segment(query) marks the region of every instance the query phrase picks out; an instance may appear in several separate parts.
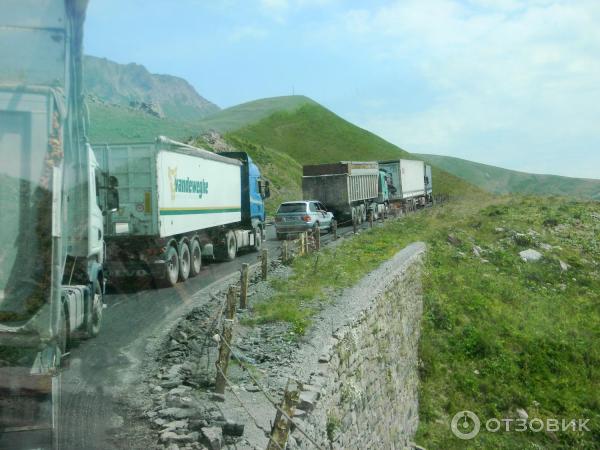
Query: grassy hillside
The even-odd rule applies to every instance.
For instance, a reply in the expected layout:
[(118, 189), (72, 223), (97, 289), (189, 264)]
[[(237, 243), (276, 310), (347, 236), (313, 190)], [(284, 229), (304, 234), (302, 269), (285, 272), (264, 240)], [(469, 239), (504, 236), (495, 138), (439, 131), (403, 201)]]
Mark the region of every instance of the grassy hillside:
[(600, 199), (600, 180), (581, 179), (551, 175), (541, 175), (525, 173), (473, 162), (453, 157), (423, 154), (418, 156), (428, 161), (442, 169), (484, 189), (494, 193), (517, 193), (541, 195), (553, 195), (570, 196), (591, 199)]
[[(279, 151), (288, 155), (301, 165), (349, 160), (375, 160), (399, 158), (416, 158), (414, 156), (374, 134), (358, 127), (336, 115), (320, 105), (311, 101), (291, 111), (278, 111), (259, 121), (229, 133), (228, 137)], [(477, 189), (457, 177), (434, 168), (434, 191), (460, 195), (476, 194)], [(265, 99), (269, 105), (273, 99)], [(262, 100), (253, 103), (258, 106)]]
[[(347, 288), (409, 243), (418, 240), (426, 241), (428, 248), (423, 279), (424, 303), (420, 348), (420, 425), (415, 441), (427, 449), (557, 449), (594, 449), (600, 441), (600, 312), (600, 246), (595, 237), (600, 231), (600, 203), (577, 203), (558, 198), (500, 198), (491, 196), (478, 202), (464, 201), (425, 210), (367, 231), (332, 248), (293, 261), (293, 274), (284, 281), (272, 280), (273, 296), (254, 305), (248, 323), (287, 321), (297, 333), (304, 333), (310, 325), (313, 315), (332, 299), (331, 290)], [(516, 432), (498, 432), (481, 431), (473, 440), (465, 441), (455, 438), (450, 429), (451, 418), (463, 409), (475, 412), (484, 424), (489, 419), (517, 419), (518, 409), (522, 409), (531, 420), (590, 418), (589, 432)], [(521, 260), (519, 252), (530, 247), (544, 254), (540, 261), (527, 263)]]
[(222, 133), (239, 129), (248, 125), (258, 122), (276, 112), (289, 111), (294, 111), (300, 107), (307, 104), (317, 105), (314, 101), (304, 96), (283, 96), (256, 100), (231, 107), (220, 111), (202, 119), (199, 123), (200, 128), (207, 131), (212, 129)]
[(198, 128), (189, 123), (165, 118), (157, 118), (144, 113), (119, 106), (95, 103), (90, 102), (88, 106), (90, 114), (90, 126), (88, 132), (89, 138), (92, 143), (124, 143), (146, 141), (152, 141), (157, 135), (165, 135), (177, 140), (182, 140), (198, 134)]

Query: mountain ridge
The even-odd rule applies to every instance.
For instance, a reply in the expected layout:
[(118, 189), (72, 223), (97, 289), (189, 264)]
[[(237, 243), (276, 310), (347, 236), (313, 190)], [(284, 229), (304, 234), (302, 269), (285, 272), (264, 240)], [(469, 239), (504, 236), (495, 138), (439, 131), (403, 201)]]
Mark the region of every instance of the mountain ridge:
[(116, 105), (127, 108), (140, 110), (145, 113), (156, 117), (190, 122), (199, 120), (220, 110), (218, 106), (201, 96), (187, 80), (172, 75), (151, 73), (142, 65), (134, 63), (120, 64), (109, 59), (86, 55), (84, 59), (84, 90), (88, 99), (93, 103)]

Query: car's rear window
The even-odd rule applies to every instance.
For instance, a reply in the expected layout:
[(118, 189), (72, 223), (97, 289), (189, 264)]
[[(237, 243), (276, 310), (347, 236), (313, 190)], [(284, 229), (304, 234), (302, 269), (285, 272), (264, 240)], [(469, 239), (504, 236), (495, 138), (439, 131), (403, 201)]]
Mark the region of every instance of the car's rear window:
[(287, 203), (289, 204), (284, 204), (280, 205), (278, 212), (279, 213), (301, 213), (306, 212), (306, 204), (304, 203)]

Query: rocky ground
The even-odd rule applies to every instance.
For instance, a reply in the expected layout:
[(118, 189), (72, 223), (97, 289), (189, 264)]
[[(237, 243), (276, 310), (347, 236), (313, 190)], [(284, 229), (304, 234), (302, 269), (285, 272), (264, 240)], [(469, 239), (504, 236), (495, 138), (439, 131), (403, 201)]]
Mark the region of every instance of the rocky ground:
[[(242, 326), (250, 313), (238, 309), (233, 344), (233, 354), (229, 365), (228, 378), (234, 386), (226, 395), (214, 394), (216, 371), (215, 364), (218, 354), (218, 334), (221, 329), (221, 318), (226, 298), (227, 288), (210, 296), (209, 301), (194, 310), (179, 322), (156, 348), (151, 366), (140, 389), (149, 400), (144, 406), (143, 416), (150, 424), (156, 435), (156, 448), (166, 449), (237, 448), (254, 448), (244, 436), (249, 432), (258, 434), (260, 439), (266, 439), (265, 434), (270, 431), (270, 422), (275, 416), (275, 412), (259, 389), (264, 388), (279, 403), (288, 378), (294, 375), (285, 369), (291, 367), (293, 351), (299, 345), (288, 324), (262, 324), (254, 326)], [(268, 297), (270, 293), (269, 283), (260, 280), (258, 273), (251, 277), (249, 291), (249, 302)], [(273, 261), (270, 277), (284, 278), (290, 275), (291, 269)], [(261, 424), (251, 424), (251, 430), (247, 430), (246, 423), (252, 421), (243, 407), (252, 410), (252, 414), (260, 417)], [(261, 406), (264, 411), (257, 410), (257, 402), (268, 403)], [(236, 398), (243, 397), (244, 407)], [(261, 388), (254, 383), (253, 379), (259, 381)]]

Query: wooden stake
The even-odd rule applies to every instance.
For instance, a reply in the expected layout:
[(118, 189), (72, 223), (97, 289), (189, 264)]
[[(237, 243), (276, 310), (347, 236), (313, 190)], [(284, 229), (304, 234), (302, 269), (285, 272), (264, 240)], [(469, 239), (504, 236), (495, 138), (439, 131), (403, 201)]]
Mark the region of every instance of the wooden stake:
[(356, 234), (357, 232), (357, 220), (356, 215), (353, 219), (353, 233)]
[(226, 315), (227, 319), (229, 319), (233, 320), (235, 317), (236, 307), (236, 303), (235, 299), (236, 295), (236, 289), (234, 286), (230, 286), (227, 295), (227, 302)]
[(332, 232), (333, 230), (333, 239), (336, 240), (337, 240), (337, 222), (335, 219), (333, 222)]
[(249, 263), (243, 263), (242, 265), (240, 279), (240, 309), (247, 309), (247, 297), (248, 291), (249, 269)]
[(282, 262), (287, 265), (289, 258), (288, 242), (287, 240), (283, 242), (282, 251)]
[(373, 228), (374, 213), (373, 209), (369, 215), (369, 224), (370, 228)]
[(318, 251), (320, 250), (320, 230), (318, 227), (315, 231), (314, 229), (315, 246), (315, 250)]
[(304, 232), (304, 246), (305, 244), (304, 254), (307, 255), (310, 253), (309, 241), (308, 236), (308, 232)]
[[(278, 410), (272, 427), (271, 434), (268, 444), (267, 450), (277, 450), (286, 448), (287, 441), (291, 425), (291, 422)], [(295, 388), (290, 388), (290, 381), (288, 380), (280, 408), (288, 417), (292, 418), (299, 399), (300, 391), (302, 387), (299, 383), (295, 382), (293, 383), (296, 384)]]
[(304, 255), (304, 233), (300, 233), (298, 242), (299, 246), (299, 255), (302, 256)]
[(215, 393), (224, 394), (226, 385), (225, 377), (227, 373), (230, 356), (230, 347), (233, 336), (233, 332), (234, 320), (230, 319), (223, 319), (223, 324), (221, 337), (226, 343), (222, 342), (220, 343), (218, 360), (215, 363), (217, 370), (215, 385)]
[(262, 249), (261, 255), (262, 271), (262, 278), (263, 280), (267, 280), (268, 272), (268, 249), (264, 248), (266, 249)]

